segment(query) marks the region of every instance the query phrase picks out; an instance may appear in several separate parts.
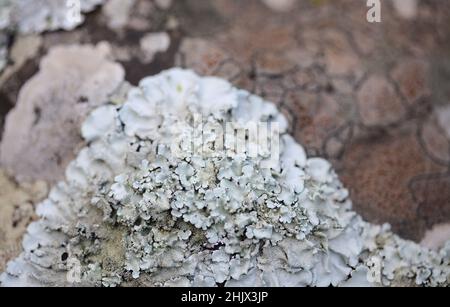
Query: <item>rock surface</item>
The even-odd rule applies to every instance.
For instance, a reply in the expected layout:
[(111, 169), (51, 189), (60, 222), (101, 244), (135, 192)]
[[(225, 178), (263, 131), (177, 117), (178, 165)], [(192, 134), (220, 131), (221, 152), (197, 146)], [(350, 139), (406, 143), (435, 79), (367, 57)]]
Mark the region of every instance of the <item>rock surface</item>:
[(4, 271), (6, 267), (6, 263), (19, 255), (22, 249), (22, 238), (29, 223), (36, 218), (34, 207), (35, 204), (45, 198), (48, 190), (45, 182), (36, 182), (32, 184), (25, 184), (20, 186), (5, 174), (4, 171), (0, 171), (0, 271)]
[(50, 182), (55, 182), (61, 178), (65, 166), (74, 156), (74, 149), (81, 141), (81, 136), (78, 131), (81, 123), (89, 112), (95, 107), (108, 101), (109, 97), (119, 88), (124, 79), (124, 70), (120, 65), (107, 58), (110, 52), (108, 44), (100, 44), (96, 46), (76, 46), (54, 47), (42, 61), (39, 72), (27, 82), (21, 90), (17, 104), (6, 118), (5, 129), (0, 149), (0, 164), (15, 177), (22, 181), (44, 180)]

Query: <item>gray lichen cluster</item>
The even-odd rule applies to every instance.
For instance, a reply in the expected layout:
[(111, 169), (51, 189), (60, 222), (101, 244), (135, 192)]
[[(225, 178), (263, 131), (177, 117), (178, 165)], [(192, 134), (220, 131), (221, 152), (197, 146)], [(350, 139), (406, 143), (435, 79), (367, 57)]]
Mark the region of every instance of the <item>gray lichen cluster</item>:
[[(23, 253), (8, 265), (7, 271), (0, 277), (1, 285), (112, 286), (132, 285), (149, 286), (391, 286), (442, 286), (450, 284), (450, 243), (440, 251), (432, 251), (396, 237), (387, 227), (368, 224), (352, 210), (348, 195), (328, 161), (320, 158), (308, 158), (303, 149), (287, 132), (287, 122), (273, 104), (247, 92), (233, 87), (222, 79), (198, 76), (190, 71), (173, 69), (142, 80), (139, 86), (131, 89), (125, 102), (101, 106), (93, 111), (82, 127), (82, 134), (88, 144), (66, 170), (66, 180), (57, 184), (37, 210), (40, 220), (30, 225), (23, 242)], [(230, 124), (235, 130), (244, 129), (253, 122), (279, 127), (279, 159), (274, 159), (264, 150), (256, 155), (250, 155), (251, 147), (272, 142), (274, 137), (270, 133), (251, 139), (249, 146), (242, 153), (225, 141), (225, 150), (217, 150), (212, 141), (220, 138), (219, 129), (203, 129)], [(191, 146), (201, 139), (201, 147)]]
[(7, 64), (8, 52), (8, 39), (6, 35), (0, 33), (0, 73), (6, 65)]
[(0, 73), (7, 63), (8, 51), (7, 36), (12, 33), (25, 34), (41, 33), (45, 31), (66, 30), (72, 30), (84, 21), (83, 13), (92, 11), (97, 5), (101, 4), (106, 0), (10, 0), (0, 0)]

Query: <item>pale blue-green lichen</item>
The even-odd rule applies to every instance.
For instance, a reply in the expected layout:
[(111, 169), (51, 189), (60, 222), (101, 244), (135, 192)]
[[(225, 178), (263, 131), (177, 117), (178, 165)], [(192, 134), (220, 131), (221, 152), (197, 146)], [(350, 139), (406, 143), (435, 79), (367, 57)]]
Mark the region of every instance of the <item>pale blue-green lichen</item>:
[(45, 31), (66, 30), (72, 30), (82, 23), (85, 19), (83, 14), (92, 11), (97, 6), (106, 1), (104, 0), (0, 0), (0, 73), (7, 64), (8, 53), (6, 39), (9, 33), (27, 34), (40, 33)]
[[(275, 106), (259, 97), (233, 87), (227, 81), (210, 77), (200, 77), (189, 71), (173, 69), (141, 81), (139, 87), (131, 89), (125, 104), (103, 106), (94, 111), (84, 124), (82, 132), (88, 144), (68, 167), (65, 180), (53, 188), (48, 199), (38, 206), (39, 221), (31, 224), (23, 243), (24, 252), (8, 265), (7, 271), (0, 278), (3, 285), (111, 286), (128, 285), (163, 286), (346, 286), (444, 286), (450, 283), (450, 243), (440, 251), (432, 251), (393, 235), (388, 226), (377, 226), (366, 223), (352, 210), (347, 190), (340, 183), (329, 162), (320, 158), (308, 158), (303, 149), (286, 131), (287, 123)], [(203, 130), (201, 152), (195, 145), (201, 126), (230, 124), (236, 129), (245, 127), (250, 122), (269, 122), (271, 126), (278, 126), (280, 135), (280, 157), (274, 161), (265, 150), (255, 156), (249, 154), (251, 146), (241, 153), (230, 147), (220, 151), (207, 142), (218, 138), (218, 130)], [(270, 133), (252, 140), (258, 144), (274, 140)]]
[(0, 15), (2, 19), (0, 23), (0, 29), (7, 29), (16, 31), (23, 34), (57, 30), (61, 29), (66, 30), (71, 30), (84, 21), (83, 13), (92, 11), (97, 5), (102, 4), (105, 0), (12, 0), (0, 0)]

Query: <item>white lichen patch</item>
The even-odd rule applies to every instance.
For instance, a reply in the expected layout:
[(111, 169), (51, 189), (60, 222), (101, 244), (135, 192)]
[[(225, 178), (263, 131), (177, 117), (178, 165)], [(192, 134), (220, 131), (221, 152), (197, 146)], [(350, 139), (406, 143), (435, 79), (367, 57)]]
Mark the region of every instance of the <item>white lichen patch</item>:
[[(160, 286), (392, 286), (397, 285), (442, 286), (450, 283), (450, 243), (440, 251), (432, 251), (396, 237), (387, 226), (376, 226), (366, 223), (352, 210), (347, 190), (343, 187), (328, 161), (318, 158), (308, 158), (304, 150), (286, 131), (286, 121), (273, 104), (245, 91), (236, 89), (222, 79), (196, 76), (192, 71), (173, 69), (142, 80), (138, 87), (131, 89), (125, 104), (100, 106), (85, 122), (82, 133), (88, 144), (66, 170), (66, 180), (56, 185), (47, 199), (38, 206), (39, 221), (30, 225), (23, 242), (23, 253), (10, 264), (0, 279), (3, 285), (55, 285), (62, 286), (83, 285), (108, 286), (131, 285)], [(263, 122), (278, 126), (280, 133), (280, 153), (278, 159), (270, 159), (264, 150), (256, 156), (250, 154), (251, 146), (273, 140), (271, 133), (260, 137), (241, 153), (230, 148), (218, 150), (210, 141), (219, 138), (218, 129), (203, 133), (201, 150), (196, 147), (198, 127), (231, 125), (238, 130), (250, 122)]]
[(48, 54), (41, 59), (39, 72), (27, 81), (21, 89), (15, 106), (8, 114), (6, 118), (0, 148), (0, 164), (19, 181), (32, 181), (40, 179), (50, 182), (54, 182), (62, 178), (63, 169), (57, 164), (67, 165), (74, 157), (73, 152), (75, 146), (82, 141), (79, 130), (86, 116), (94, 109), (110, 100), (120, 89), (123, 84), (125, 72), (121, 65), (111, 60), (111, 47), (106, 43), (101, 42), (95, 46), (86, 45), (57, 46), (50, 49)]
[(140, 41), (140, 47), (143, 54), (143, 61), (147, 63), (152, 62), (156, 54), (158, 53), (167, 51), (170, 46), (170, 37), (167, 33), (163, 32), (159, 32), (155, 33), (150, 33), (142, 37)]
[(0, 169), (0, 271), (4, 270), (8, 261), (18, 256), (21, 252), (21, 241), (27, 226), (35, 217), (33, 205), (34, 204), (46, 198), (47, 192), (47, 185), (43, 182), (36, 182), (32, 184), (18, 184), (6, 175), (4, 171)]
[(61, 29), (66, 30), (72, 30), (84, 21), (83, 13), (92, 11), (98, 5), (106, 1), (104, 0), (15, 0), (0, 0), (0, 16), (3, 17), (0, 25), (0, 29), (7, 29), (16, 31), (23, 34), (38, 33), (45, 31), (52, 31)]
[(0, 0), (0, 30), (3, 30), (8, 28), (10, 24), (11, 20), (11, 14), (13, 6), (13, 1), (11, 0)]
[[(9, 53), (9, 60), (10, 64), (0, 76), (0, 87), (13, 75), (23, 67), (29, 59), (32, 59), (38, 53), (40, 48), (42, 44), (42, 37), (38, 35), (27, 35), (25, 36), (20, 36), (15, 39)], [(8, 49), (5, 44), (3, 51), (5, 52), (0, 51), (0, 59), (3, 58), (5, 62), (8, 55)], [(2, 66), (0, 62), (0, 71)], [(0, 45), (2, 44), (0, 41)]]
[(4, 69), (7, 64), (8, 58), (8, 40), (6, 35), (2, 33), (0, 33), (0, 72)]
[(106, 19), (106, 23), (109, 28), (115, 30), (120, 29), (126, 26), (129, 20), (130, 14), (133, 7), (136, 1), (134, 0), (110, 0), (102, 7), (102, 12)]
[(418, 0), (392, 0), (393, 4), (394, 7), (398, 15), (406, 19), (413, 19), (417, 16), (418, 12), (419, 3)]
[(447, 242), (449, 237), (450, 237), (450, 223), (446, 223), (444, 224), (440, 224), (434, 225), (432, 229), (428, 230), (425, 234), (420, 244), (431, 249), (438, 249), (442, 247)]
[(65, 30), (72, 30), (85, 21), (84, 13), (92, 12), (98, 5), (103, 4), (106, 0), (0, 0), (0, 73), (6, 65), (8, 57), (8, 48), (6, 40), (8, 33), (16, 33), (20, 35), (35, 34), (41, 33), (46, 31)]

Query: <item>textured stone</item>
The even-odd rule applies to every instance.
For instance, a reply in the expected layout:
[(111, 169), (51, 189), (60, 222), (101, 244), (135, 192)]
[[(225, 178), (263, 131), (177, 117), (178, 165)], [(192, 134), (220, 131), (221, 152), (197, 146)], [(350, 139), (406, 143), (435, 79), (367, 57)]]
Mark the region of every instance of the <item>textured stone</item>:
[(294, 134), (299, 141), (306, 145), (307, 150), (312, 153), (318, 153), (322, 152), (324, 140), (345, 123), (346, 115), (343, 110), (334, 97), (325, 95), (319, 96), (316, 94), (308, 94), (303, 92), (299, 92), (294, 95), (289, 95), (288, 98), (289, 104), (298, 120)]
[(218, 47), (211, 43), (206, 40), (200, 39), (189, 39), (184, 39), (180, 46), (177, 64), (181, 66), (192, 67), (197, 73), (207, 75), (211, 74), (217, 69), (218, 69), (222, 62), (228, 58), (227, 54)]
[(418, 205), (418, 213), (425, 221), (428, 228), (430, 228), (434, 225), (446, 222), (450, 214), (450, 174), (429, 174), (431, 175), (421, 176), (414, 179), (411, 183), (411, 190), (415, 200)]
[(392, 124), (400, 120), (404, 116), (405, 111), (399, 97), (396, 95), (394, 87), (384, 78), (380, 76), (371, 76), (364, 83), (359, 90), (357, 94), (359, 113), (360, 114), (362, 123), (367, 126), (382, 126)]
[[(427, 226), (447, 220), (449, 216), (447, 212), (450, 208), (450, 197), (446, 191), (450, 191), (449, 187), (444, 179), (437, 180), (419, 177), (426, 173), (437, 173), (445, 171), (445, 167), (441, 167), (426, 157), (415, 135), (404, 129), (386, 135), (363, 138), (348, 145), (341, 162), (342, 166), (340, 174), (344, 183), (351, 187), (350, 194), (355, 206), (361, 214), (377, 221), (390, 222), (393, 226), (394, 230), (407, 238), (418, 240), (422, 237)], [(416, 183), (412, 184), (414, 177), (423, 178)]]
[(16, 106), (7, 116), (0, 154), (1, 165), (16, 177), (22, 180), (47, 180), (53, 182), (61, 178), (64, 165), (72, 159), (76, 145), (82, 140), (77, 131), (81, 122), (89, 111), (94, 107), (108, 100), (108, 95), (113, 93), (123, 81), (124, 72), (121, 66), (107, 59), (109, 52), (109, 46), (102, 44), (96, 47), (90, 46), (80, 46), (56, 47), (42, 60), (39, 73), (29, 80), (22, 89)]
[(42, 37), (35, 35), (30, 35), (26, 36), (22, 36), (18, 37), (11, 48), (10, 55), (10, 59), (11, 63), (0, 76), (0, 86), (9, 78), (19, 70), (20, 70), (25, 63), (29, 60), (36, 56), (42, 44)]
[(426, 65), (423, 61), (415, 60), (402, 60), (398, 66), (394, 69), (392, 73), (392, 77), (397, 83), (403, 96), (405, 97), (410, 104), (417, 102), (417, 99), (424, 97), (430, 94), (426, 79), (428, 73)]
[(31, 221), (35, 219), (34, 204), (43, 199), (47, 193), (47, 185), (43, 182), (38, 182), (31, 184), (25, 184), (20, 186), (7, 176), (4, 171), (0, 170), (0, 271), (3, 271), (7, 262), (13, 258), (17, 257), (21, 250), (21, 244), (22, 236), (25, 232), (28, 225)]
[(324, 49), (327, 68), (330, 75), (346, 75), (353, 74), (357, 73), (360, 69), (361, 64), (358, 56), (350, 46), (345, 34), (336, 30), (326, 30), (322, 35), (324, 38)]
[(172, 5), (173, 4), (173, 0), (155, 0), (155, 3), (158, 8), (165, 10), (169, 9)]
[(428, 156), (444, 165), (450, 165), (450, 143), (443, 128), (440, 126), (436, 115), (432, 114), (427, 121), (426, 120), (420, 130), (419, 139), (423, 145), (423, 147)]

